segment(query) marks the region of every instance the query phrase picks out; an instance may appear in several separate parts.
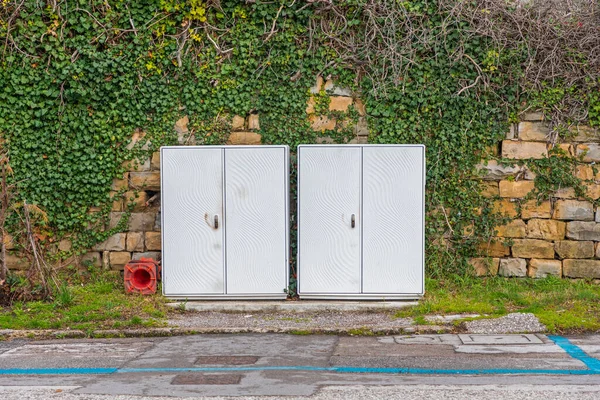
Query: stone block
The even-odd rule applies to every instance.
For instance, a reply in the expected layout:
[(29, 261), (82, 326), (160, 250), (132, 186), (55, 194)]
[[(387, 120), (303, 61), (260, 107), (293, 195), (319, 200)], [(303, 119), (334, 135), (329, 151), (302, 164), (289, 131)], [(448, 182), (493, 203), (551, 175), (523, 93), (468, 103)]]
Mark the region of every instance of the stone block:
[(595, 222), (600, 222), (600, 207), (598, 207), (595, 213)]
[(502, 215), (503, 216), (513, 218), (518, 215), (516, 203), (507, 199), (502, 199), (494, 202), (492, 208), (493, 211)]
[(125, 203), (129, 208), (129, 206), (133, 207), (131, 211), (142, 211), (147, 208), (146, 203), (149, 198), (148, 193), (144, 191), (129, 191), (124, 194), (124, 199)]
[(572, 157), (575, 155), (575, 148), (573, 145), (566, 143), (560, 143), (562, 144), (558, 144), (558, 146), (567, 156)]
[(118, 191), (123, 190), (128, 188), (129, 180), (129, 173), (127, 172), (122, 175), (124, 177), (122, 178), (114, 179), (111, 186), (111, 190), (116, 191)]
[(556, 240), (564, 239), (566, 230), (566, 224), (565, 222), (547, 219), (529, 219), (527, 226), (527, 237), (533, 239)]
[(156, 171), (160, 170), (160, 152), (155, 152), (152, 154), (151, 161), (151, 169)]
[(534, 189), (534, 182), (530, 181), (512, 181), (504, 180), (499, 182), (499, 192), (501, 197), (510, 198), (522, 198), (526, 196), (530, 191)]
[(497, 275), (499, 266), (500, 258), (494, 258), (487, 257), (483, 258), (471, 258), (468, 263), (472, 266), (474, 271), (477, 276), (492, 276)]
[(519, 166), (513, 165), (506, 166), (499, 163), (495, 160), (490, 160), (486, 163), (482, 162), (476, 166), (481, 175), (483, 180), (499, 180), (504, 179), (511, 176), (514, 176), (522, 170)]
[(146, 249), (152, 251), (160, 251), (161, 249), (161, 233), (159, 232), (145, 232), (145, 241)]
[(111, 269), (115, 270), (119, 270), (123, 269), (126, 264), (131, 260), (131, 253), (127, 252), (110, 252), (109, 257), (109, 261)]
[(550, 275), (560, 277), (562, 276), (562, 262), (558, 260), (548, 259), (530, 259), (528, 268), (527, 275), (532, 278), (545, 278)]
[(517, 258), (502, 258), (499, 263), (499, 267), (498, 274), (505, 277), (525, 277), (527, 272), (527, 264), (525, 259)]
[(5, 233), (2, 239), (3, 242), (6, 250), (10, 250), (15, 248), (15, 242), (13, 236), (7, 233)]
[(240, 132), (232, 132), (228, 139), (227, 144), (232, 145), (261, 145), (262, 136), (255, 132), (246, 132), (242, 131)]
[(521, 121), (518, 126), (518, 136), (520, 140), (527, 141), (535, 141), (546, 142), (548, 138), (549, 132), (549, 128), (547, 124), (541, 122)]
[(600, 258), (600, 242), (594, 244), (595, 246), (595, 256), (596, 258)]
[(578, 196), (576, 196), (574, 188), (570, 187), (566, 187), (568, 188), (562, 188), (555, 191), (552, 195), (553, 197), (558, 198), (563, 198), (567, 199), (571, 198), (575, 198)]
[(577, 221), (567, 222), (566, 229), (566, 237), (570, 239), (576, 240), (589, 241), (589, 240), (596, 241), (600, 241), (600, 223), (592, 222)]
[(551, 205), (549, 201), (544, 201), (538, 204), (537, 200), (530, 200), (522, 204), (521, 211), (521, 216), (523, 219), (540, 218), (551, 218)]
[(330, 93), (333, 95), (338, 96), (343, 96), (348, 97), (352, 96), (352, 92), (350, 88), (337, 86), (332, 86), (332, 87), (326, 83), (325, 89)]
[(526, 142), (520, 141), (504, 140), (502, 143), (502, 157), (513, 159), (540, 159), (546, 157), (548, 154), (546, 144), (542, 142)]
[(354, 106), (360, 116), (365, 116), (366, 114), (366, 106), (364, 102), (361, 99), (357, 98), (354, 102)]
[(110, 229), (115, 228), (124, 216), (126, 214), (123, 212), (111, 212), (109, 215), (109, 224), (108, 228)]
[(600, 260), (574, 259), (564, 259), (563, 262), (563, 276), (571, 278), (600, 278)]
[(66, 252), (70, 251), (72, 248), (72, 242), (68, 239), (63, 239), (59, 242), (58, 246), (58, 250)]
[(245, 118), (241, 116), (237, 115), (235, 115), (232, 120), (231, 127), (231, 128), (233, 131), (240, 130), (244, 130)]
[(128, 232), (126, 242), (126, 249), (131, 252), (136, 251), (144, 251), (144, 232)]
[(257, 114), (250, 114), (247, 119), (248, 121), (248, 129), (251, 130), (259, 130), (260, 128), (259, 119), (259, 115)]
[(315, 108), (314, 108), (316, 104), (315, 100), (313, 96), (312, 96), (307, 100), (307, 104), (305, 112), (308, 114), (312, 114), (315, 113)]
[(95, 245), (93, 249), (97, 251), (124, 251), (126, 248), (126, 233), (116, 233), (108, 238), (103, 242)]
[(30, 268), (31, 264), (29, 260), (25, 257), (20, 255), (12, 254), (8, 253), (6, 256), (6, 265), (8, 270), (26, 270)]
[(550, 259), (554, 258), (554, 248), (553, 243), (547, 241), (534, 239), (515, 239), (512, 248), (512, 253), (513, 257), (526, 258), (539, 258)]
[(572, 127), (569, 129), (573, 136), (571, 140), (575, 142), (600, 142), (600, 132), (596, 129), (589, 126), (583, 125)]
[(324, 81), (322, 77), (319, 74), (316, 79), (316, 81), (315, 86), (314, 86), (310, 88), (310, 92), (313, 94), (318, 94), (321, 90), (323, 86)]
[(576, 153), (577, 157), (583, 157), (582, 161), (587, 162), (600, 162), (600, 143), (584, 143), (582, 144), (578, 144), (576, 149)]
[(362, 117), (359, 117), (357, 122), (354, 127), (354, 133), (356, 136), (367, 137), (369, 134), (368, 124), (367, 123), (366, 118)]
[(562, 240), (554, 242), (555, 250), (559, 258), (564, 259), (572, 259), (589, 258), (593, 258), (595, 254), (595, 249), (594, 242), (590, 241), (581, 241)]
[(351, 97), (337, 96), (331, 96), (330, 98), (329, 109), (331, 111), (339, 111), (346, 112), (348, 109), (351, 104), (352, 106), (353, 100)]
[(180, 133), (184, 133), (184, 134), (189, 132), (188, 128), (189, 120), (188, 116), (185, 116), (176, 121), (174, 128), (176, 132)]
[(119, 195), (118, 192), (112, 191), (109, 194), (113, 200), (111, 208), (111, 211), (116, 212), (121, 212), (124, 210), (123, 201), (122, 195)]
[(546, 118), (544, 118), (544, 114), (540, 112), (527, 112), (522, 114), (518, 117), (523, 121), (542, 121)]
[(142, 149), (147, 149), (147, 140), (144, 140), (146, 134), (147, 133), (140, 129), (136, 129), (133, 134), (131, 140), (127, 145), (126, 148), (129, 150), (133, 149), (136, 145), (143, 143)]
[(322, 132), (326, 130), (333, 130), (336, 126), (336, 122), (335, 118), (330, 118), (326, 116), (310, 115), (309, 120), (312, 130)]
[(128, 227), (129, 231), (153, 231), (156, 215), (155, 213), (131, 213), (128, 223)]
[(482, 189), (481, 194), (485, 197), (495, 197), (499, 195), (499, 187), (498, 182), (492, 181), (486, 181), (482, 182)]
[(483, 256), (492, 257), (502, 257), (510, 255), (510, 248), (499, 240), (495, 240), (495, 241), (483, 243), (479, 244), (478, 248), (480, 252)]
[(514, 124), (510, 124), (509, 129), (505, 136), (506, 138), (512, 140), (517, 138), (517, 134), (516, 134), (518, 127), (518, 125)]
[(582, 180), (590, 180), (594, 178), (594, 174), (593, 169), (590, 165), (577, 165), (576, 170), (576, 177)]
[(497, 232), (497, 236), (501, 237), (514, 238), (524, 238), (526, 235), (526, 225), (524, 221), (517, 219), (518, 220), (513, 220), (508, 223), (504, 225), (498, 226), (496, 228)]
[(586, 196), (594, 200), (597, 200), (600, 196), (600, 185), (595, 183), (586, 183), (588, 184), (584, 184)]
[(500, 148), (499, 143), (498, 143), (487, 146), (486, 145), (482, 151), (482, 153), (486, 158), (493, 157), (497, 157), (500, 155), (499, 148)]
[(571, 200), (558, 200), (555, 204), (555, 210), (554, 208), (553, 218), (561, 220), (571, 220), (590, 221), (594, 220), (594, 212), (592, 203), (587, 201)]
[(84, 254), (83, 254), (80, 259), (80, 264), (84, 266), (90, 265), (96, 267), (101, 267), (102, 265), (102, 253), (98, 252), (89, 252)]
[(160, 191), (160, 172), (156, 171), (151, 171), (149, 172), (130, 172), (129, 177), (129, 184), (130, 188), (135, 189), (143, 189), (147, 190)]
[(161, 252), (157, 251), (151, 252), (153, 251), (148, 251), (150, 252), (145, 252), (133, 253), (133, 255), (132, 259), (135, 260), (139, 260), (142, 258), (146, 258), (151, 259), (155, 261), (160, 261), (161, 259)]
[(110, 251), (103, 251), (102, 254), (102, 267), (105, 269), (110, 269)]

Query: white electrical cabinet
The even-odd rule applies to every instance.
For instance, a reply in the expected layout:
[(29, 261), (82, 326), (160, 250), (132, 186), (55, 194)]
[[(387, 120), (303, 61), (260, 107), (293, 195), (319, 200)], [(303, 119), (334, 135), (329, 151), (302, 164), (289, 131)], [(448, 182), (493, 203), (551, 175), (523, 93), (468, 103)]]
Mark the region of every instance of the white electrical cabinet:
[(163, 294), (171, 298), (256, 299), (285, 298), (284, 289), (288, 287), (289, 219), (289, 190), (288, 186), (289, 150), (287, 146), (174, 146), (161, 148), (161, 189)]
[(298, 150), (298, 292), (301, 298), (389, 299), (400, 298), (418, 298), (424, 294), (424, 199), (425, 177), (425, 147), (421, 145), (300, 145)]

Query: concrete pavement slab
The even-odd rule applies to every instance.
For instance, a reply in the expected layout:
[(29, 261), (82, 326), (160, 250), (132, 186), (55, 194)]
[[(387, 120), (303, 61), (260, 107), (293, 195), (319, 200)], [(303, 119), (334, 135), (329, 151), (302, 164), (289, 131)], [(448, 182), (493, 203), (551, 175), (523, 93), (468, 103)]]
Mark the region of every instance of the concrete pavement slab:
[(265, 313), (276, 312), (292, 312), (296, 313), (319, 312), (354, 312), (358, 311), (367, 312), (371, 312), (385, 310), (396, 310), (411, 306), (415, 306), (419, 302), (411, 301), (332, 301), (299, 300), (297, 301), (200, 301), (174, 302), (166, 305), (176, 308), (183, 308), (190, 311), (205, 312), (261, 312)]
[(83, 341), (45, 342), (36, 342), (14, 346), (0, 354), (0, 368), (82, 368), (91, 367), (98, 368), (119, 367), (138, 356), (153, 346), (153, 341), (106, 341)]
[(230, 355), (259, 357), (255, 365), (327, 365), (329, 356), (332, 352), (338, 338), (334, 336), (309, 335), (305, 336), (270, 334), (242, 334), (240, 335), (204, 335), (167, 338), (138, 357), (125, 365), (129, 368), (137, 368), (162, 366), (179, 367), (189, 367), (194, 366), (197, 359), (202, 356), (219, 356)]
[(464, 345), (498, 345), (515, 344), (513, 345), (522, 344), (543, 344), (541, 339), (535, 335), (531, 334), (523, 334), (503, 335), (493, 334), (489, 335), (477, 334), (459, 334), (458, 336)]

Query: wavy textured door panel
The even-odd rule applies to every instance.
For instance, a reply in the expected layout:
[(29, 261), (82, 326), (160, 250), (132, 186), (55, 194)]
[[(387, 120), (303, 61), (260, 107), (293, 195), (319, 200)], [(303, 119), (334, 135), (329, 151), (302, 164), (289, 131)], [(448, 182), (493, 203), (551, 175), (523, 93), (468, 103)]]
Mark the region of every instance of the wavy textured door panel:
[[(223, 216), (223, 150), (219, 148), (162, 148), (161, 159), (163, 238), (162, 256), (164, 295), (220, 294), (224, 293)], [(215, 216), (219, 223), (215, 227)]]
[(378, 146), (370, 147), (366, 145), (363, 149), (363, 293), (421, 293), (423, 285), (423, 271), (424, 187), (423, 172), (424, 148), (420, 146)]
[[(298, 255), (299, 293), (359, 293), (361, 280), (360, 271), (361, 248), (360, 243), (360, 189), (361, 149), (356, 147), (328, 146), (301, 146), (298, 150), (298, 190), (299, 194), (298, 227), (299, 232)], [(355, 227), (352, 227), (352, 215), (354, 215)]]
[(225, 148), (226, 212), (226, 290), (227, 294), (239, 294), (282, 293), (287, 286), (287, 199), (287, 150), (282, 147), (257, 147), (253, 148)]

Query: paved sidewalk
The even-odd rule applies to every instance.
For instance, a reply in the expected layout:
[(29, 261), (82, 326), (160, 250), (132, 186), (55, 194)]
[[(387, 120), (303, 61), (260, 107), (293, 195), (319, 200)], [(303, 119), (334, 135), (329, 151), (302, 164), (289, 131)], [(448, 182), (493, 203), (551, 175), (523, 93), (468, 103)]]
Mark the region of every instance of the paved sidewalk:
[[(433, 394), (435, 399), (458, 398), (494, 398), (478, 389), (479, 385), (493, 385), (489, 390), (500, 398), (528, 398), (514, 394), (519, 387), (532, 396), (543, 394), (548, 398), (598, 398), (600, 394), (600, 335), (563, 338), (536, 334), (506, 335), (454, 334), (428, 335), (403, 335), (372, 337), (266, 334), (221, 334), (155, 338), (34, 341), (16, 340), (0, 342), (0, 390), (5, 390), (2, 399), (37, 399), (54, 398), (83, 400), (105, 398), (98, 395), (119, 396), (123, 399), (141, 399), (150, 396), (171, 396), (175, 398), (194, 396), (290, 396), (298, 398), (313, 396), (318, 399), (352, 399), (399, 398), (394, 391), (384, 391), (380, 385), (392, 385), (408, 398)], [(457, 395), (452, 397), (437, 389), (440, 385), (452, 386)], [(579, 385), (581, 390), (573, 392), (572, 385)], [(356, 390), (348, 390), (347, 385), (357, 386)]]

